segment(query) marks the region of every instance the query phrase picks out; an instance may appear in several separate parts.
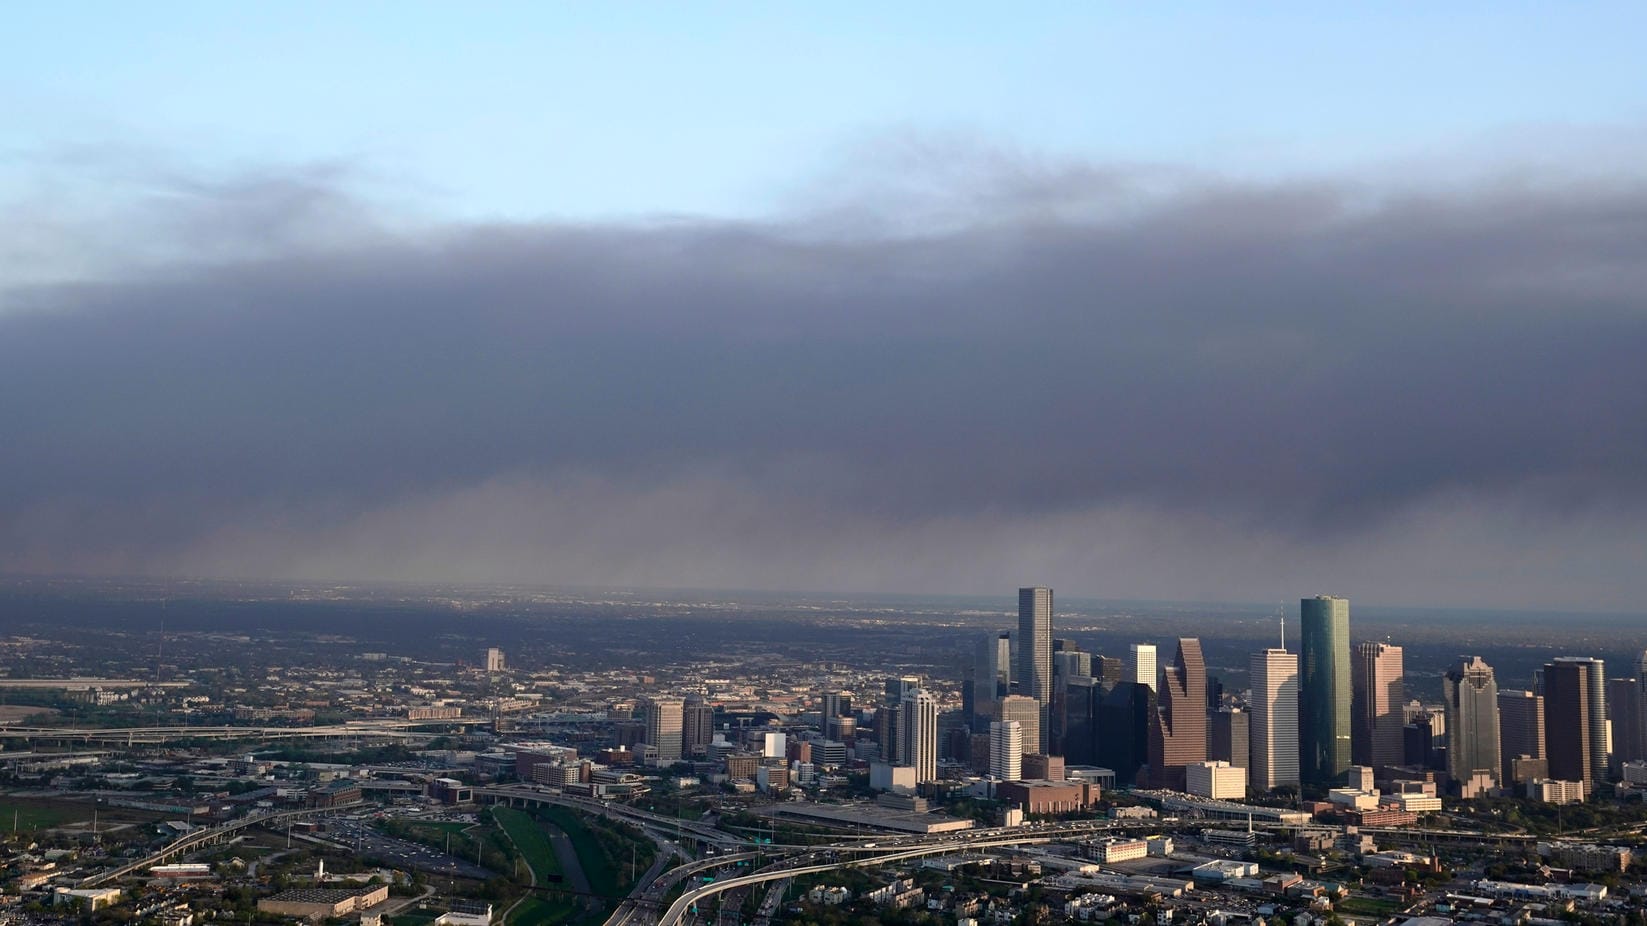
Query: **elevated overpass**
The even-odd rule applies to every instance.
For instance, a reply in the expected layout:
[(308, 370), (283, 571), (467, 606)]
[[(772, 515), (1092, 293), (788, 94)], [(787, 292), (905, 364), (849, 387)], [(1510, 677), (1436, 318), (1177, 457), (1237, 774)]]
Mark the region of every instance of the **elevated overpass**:
[[(951, 853), (964, 849), (979, 849), (1048, 843), (1060, 837), (1045, 831), (1030, 831), (1011, 835), (994, 835), (979, 839), (948, 835), (935, 838), (931, 844), (911, 846), (873, 847), (876, 851), (845, 859), (833, 859), (823, 862), (805, 863), (804, 856), (772, 866), (765, 870), (690, 888), (665, 910), (658, 922), (660, 926), (678, 926), (685, 914), (694, 908), (698, 902), (725, 891), (803, 875), (853, 867), (877, 866), (932, 855)], [(822, 847), (806, 854), (822, 854), (835, 851), (841, 847)]]
[(679, 819), (642, 810), (617, 801), (605, 801), (549, 790), (541, 790), (531, 786), (506, 785), (474, 788), (476, 798), (517, 807), (552, 805), (572, 808), (595, 814), (619, 818), (636, 824), (692, 837), (723, 847), (742, 846), (748, 841), (734, 834), (694, 821)]
[(128, 875), (141, 869), (162, 863), (169, 859), (208, 845), (214, 844), (250, 827), (263, 826), (312, 815), (336, 813), (341, 810), (363, 806), (363, 801), (329, 807), (270, 812), (252, 815), (214, 827), (198, 830), (180, 837), (157, 852), (145, 857), (82, 879), (77, 886), (83, 888), (95, 887)]

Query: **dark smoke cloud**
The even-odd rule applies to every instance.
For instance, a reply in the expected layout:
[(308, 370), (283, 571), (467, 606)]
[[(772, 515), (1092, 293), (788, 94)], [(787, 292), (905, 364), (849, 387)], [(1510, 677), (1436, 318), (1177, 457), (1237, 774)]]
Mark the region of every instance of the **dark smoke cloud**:
[(1639, 552), (1647, 547), (1647, 187), (1631, 181), (1485, 183), (1448, 191), (1386, 191), (1353, 181), (1249, 184), (1161, 172), (1073, 168), (1027, 172), (987, 164), (948, 178), (978, 195), (853, 203), (774, 221), (410, 226), (381, 219), (321, 171), (169, 185), (117, 231), (152, 260), (0, 291), (0, 557), (15, 571), (176, 572), (274, 576), (998, 591), (1034, 579), (1106, 596), (1284, 597), (1331, 588), (1387, 600), (1630, 607), (1644, 590)]

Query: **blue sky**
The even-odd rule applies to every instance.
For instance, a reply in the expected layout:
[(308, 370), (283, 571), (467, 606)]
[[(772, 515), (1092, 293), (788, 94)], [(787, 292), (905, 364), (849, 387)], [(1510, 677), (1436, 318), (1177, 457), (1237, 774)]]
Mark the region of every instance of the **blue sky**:
[(1640, 44), (1647, 18), (1642, 4), (1133, 4), (993, 4), (109, 3), (13, 4), (0, 43), (0, 184), (15, 189), (37, 180), (39, 168), (91, 150), (151, 155), (189, 170), (228, 172), (308, 161), (343, 164), (375, 196), (440, 215), (467, 218), (600, 218), (668, 213), (749, 217), (781, 209), (883, 138), (932, 132), (1054, 157), (1177, 164), (1243, 175), (1331, 172), (1416, 157), (1480, 158), (1534, 139), (1641, 125), (1647, 102)]

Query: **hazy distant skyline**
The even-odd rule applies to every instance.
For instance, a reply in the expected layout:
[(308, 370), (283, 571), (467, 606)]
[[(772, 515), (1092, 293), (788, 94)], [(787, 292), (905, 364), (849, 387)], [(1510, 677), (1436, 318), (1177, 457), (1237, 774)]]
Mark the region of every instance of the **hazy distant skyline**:
[(1591, 8), (1607, 29), (1526, 9), (1244, 18), (1225, 11), (1042, 13), (1008, 21), (981, 8), (850, 14), (819, 23), (642, 7), (623, 23), (588, 8), (498, 7), (473, 20), (436, 6), (249, 9), (166, 4), (151, 19), (126, 6), (28, 9), (0, 64), (0, 103), (27, 117), (5, 127), (0, 193), (0, 571), (1000, 594), (1035, 583), (1074, 597), (1280, 601), (1326, 591), (1373, 603), (1639, 610), (1647, 589), (1647, 170), (1647, 88), (1625, 77), (1634, 8)]

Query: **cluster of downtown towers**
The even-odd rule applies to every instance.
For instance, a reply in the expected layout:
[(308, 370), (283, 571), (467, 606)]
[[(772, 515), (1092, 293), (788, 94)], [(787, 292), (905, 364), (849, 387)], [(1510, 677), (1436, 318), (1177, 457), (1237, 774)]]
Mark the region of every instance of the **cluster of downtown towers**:
[[(1082, 652), (1072, 642), (1053, 638), (1053, 590), (1036, 586), (1020, 590), (1018, 637), (1004, 632), (981, 638), (963, 696), (974, 734), (989, 734), (993, 753), (1021, 741), (1023, 751), (1059, 755), (1072, 765), (1093, 764), (1114, 770), (1118, 784), (1184, 790), (1188, 766), (1218, 759), (1247, 767), (1250, 791), (1258, 793), (1305, 784), (1331, 788), (1343, 782), (1351, 765), (1383, 770), (1426, 766), (1442, 773), (1453, 793), (1468, 797), (1538, 781), (1568, 782), (1587, 795), (1626, 761), (1647, 759), (1647, 716), (1643, 693), (1647, 654), (1637, 666), (1637, 678), (1607, 680), (1602, 659), (1562, 656), (1543, 666), (1533, 691), (1499, 691), (1493, 669), (1479, 657), (1462, 657), (1443, 677), (1445, 707), (1440, 717), (1414, 713), (1406, 698), (1402, 647), (1380, 642), (1350, 643), (1349, 600), (1325, 595), (1302, 599), (1300, 653), (1271, 647), (1250, 655), (1250, 692), (1243, 709), (1210, 694), (1200, 640), (1180, 637), (1172, 663), (1158, 668), (1154, 645), (1133, 644), (1124, 659)], [(1003, 775), (1011, 764), (992, 754), (992, 772)]]

